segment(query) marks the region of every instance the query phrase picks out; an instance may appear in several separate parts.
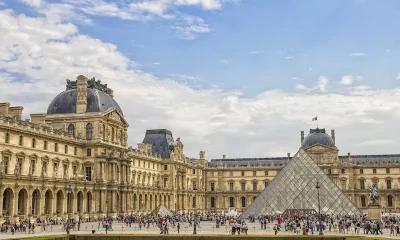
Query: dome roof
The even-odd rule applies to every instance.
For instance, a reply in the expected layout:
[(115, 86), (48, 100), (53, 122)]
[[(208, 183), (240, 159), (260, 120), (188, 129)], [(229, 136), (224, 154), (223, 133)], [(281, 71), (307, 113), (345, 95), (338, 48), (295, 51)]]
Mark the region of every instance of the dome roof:
[[(111, 96), (106, 93), (95, 88), (87, 88), (87, 105), (86, 112), (103, 112), (111, 108), (115, 108), (122, 114), (123, 114), (121, 109), (118, 104)], [(69, 89), (62, 92), (55, 97), (48, 107), (47, 114), (55, 114), (76, 113), (77, 93), (77, 89)]]
[(311, 130), (309, 135), (306, 136), (302, 143), (302, 147), (310, 147), (310, 146), (318, 144), (326, 146), (333, 147), (335, 146), (335, 143), (331, 136), (325, 133), (325, 129), (313, 129), (315, 130)]

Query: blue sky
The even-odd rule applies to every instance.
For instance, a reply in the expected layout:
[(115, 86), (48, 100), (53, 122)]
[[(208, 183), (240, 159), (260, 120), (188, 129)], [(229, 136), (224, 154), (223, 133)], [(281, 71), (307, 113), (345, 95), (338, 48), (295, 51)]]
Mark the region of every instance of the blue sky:
[[(95, 0), (64, 0), (56, 1), (34, 0), (0, 0), (1, 30), (5, 35), (1, 37), (0, 54), (7, 57), (0, 58), (0, 82), (14, 90), (21, 83), (52, 85), (52, 90), (27, 89), (26, 100), (10, 93), (0, 100), (25, 105), (28, 111), (43, 112), (53, 95), (64, 88), (64, 78), (71, 78), (89, 70), (89, 75), (100, 77), (116, 87), (116, 95), (131, 125), (131, 145), (141, 141), (146, 128), (169, 128), (187, 140), (187, 150), (192, 156), (202, 149), (209, 149), (214, 157), (230, 152), (235, 156), (256, 156), (285, 155), (287, 151), (296, 151), (298, 131), (315, 126), (309, 120), (317, 114), (326, 128), (337, 128), (340, 139), (340, 130), (362, 132), (373, 129), (370, 135), (360, 134), (358, 138), (345, 133), (341, 147), (346, 152), (354, 149), (358, 153), (394, 152), (398, 136), (384, 134), (397, 131), (397, 114), (400, 110), (397, 104), (400, 79), (399, 59), (400, 21), (398, 17), (400, 1), (344, 0), (304, 1), (274, 0), (129, 0), (117, 1)], [(30, 105), (37, 94), (43, 94), (42, 102)], [(54, 50), (53, 38), (66, 44)], [(249, 144), (248, 150), (241, 152), (235, 148)], [(393, 122), (381, 118), (387, 114)], [(7, 26), (20, 26), (12, 30)], [(12, 61), (7, 56), (14, 53)], [(29, 40), (22, 38), (26, 33)]]

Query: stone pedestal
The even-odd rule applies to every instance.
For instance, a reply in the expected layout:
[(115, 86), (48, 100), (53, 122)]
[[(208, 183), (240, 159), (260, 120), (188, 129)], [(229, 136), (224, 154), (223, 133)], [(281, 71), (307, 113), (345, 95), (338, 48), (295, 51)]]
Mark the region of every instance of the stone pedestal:
[(371, 220), (374, 221), (381, 221), (381, 208), (380, 204), (369, 204), (368, 207), (368, 214)]

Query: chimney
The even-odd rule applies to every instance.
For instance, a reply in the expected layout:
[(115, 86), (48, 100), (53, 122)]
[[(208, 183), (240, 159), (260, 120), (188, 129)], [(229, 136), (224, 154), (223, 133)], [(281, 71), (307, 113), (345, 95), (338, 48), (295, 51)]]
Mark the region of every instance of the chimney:
[(205, 159), (205, 151), (200, 151), (200, 155), (199, 153), (200, 156), (200, 159)]
[(87, 85), (88, 87), (87, 80), (88, 80), (85, 76), (81, 75), (80, 74), (77, 78), (77, 96), (76, 113), (85, 113), (87, 108)]
[(301, 134), (301, 145), (304, 140), (304, 131), (302, 129)]
[(287, 153), (288, 159), (290, 159), (290, 153)]
[(226, 155), (224, 154), (222, 158), (225, 159), (226, 159)]
[(331, 136), (333, 140), (333, 141), (335, 145), (335, 130), (333, 129), (331, 129)]

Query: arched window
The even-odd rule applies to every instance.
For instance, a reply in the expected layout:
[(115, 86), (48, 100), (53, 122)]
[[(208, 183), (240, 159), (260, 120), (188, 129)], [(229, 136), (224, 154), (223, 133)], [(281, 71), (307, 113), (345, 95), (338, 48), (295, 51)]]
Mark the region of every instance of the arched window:
[(215, 198), (213, 197), (211, 197), (210, 202), (210, 206), (211, 208), (215, 208)]
[(93, 127), (91, 123), (88, 123), (86, 126), (86, 139), (88, 140), (92, 140), (93, 131)]
[(68, 132), (71, 136), (75, 136), (75, 126), (73, 124), (69, 124), (68, 128)]
[(387, 198), (387, 206), (389, 207), (393, 207), (393, 196), (389, 195)]
[(35, 148), (36, 146), (36, 141), (34, 137), (32, 140), (32, 148)]
[(245, 208), (246, 206), (246, 198), (245, 197), (241, 197), (242, 208)]
[(87, 151), (87, 156), (91, 156), (91, 148), (88, 148)]
[(9, 143), (9, 133), (5, 133), (5, 143)]
[(361, 207), (366, 207), (366, 197), (365, 196), (361, 196)]
[(234, 197), (229, 197), (229, 206), (231, 207), (235, 207), (234, 201)]

